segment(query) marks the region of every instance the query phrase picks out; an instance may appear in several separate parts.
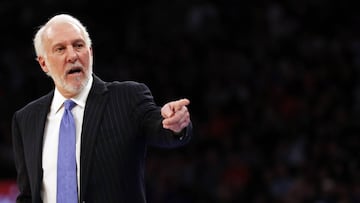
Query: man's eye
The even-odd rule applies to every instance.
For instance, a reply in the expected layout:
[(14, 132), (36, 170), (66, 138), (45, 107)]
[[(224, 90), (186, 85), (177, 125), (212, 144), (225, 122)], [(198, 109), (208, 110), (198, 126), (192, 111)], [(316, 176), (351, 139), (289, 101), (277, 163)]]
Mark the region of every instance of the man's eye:
[(61, 52), (65, 49), (63, 47), (59, 47), (55, 49), (55, 52)]
[(77, 48), (81, 48), (85, 46), (82, 44), (76, 44), (75, 47)]

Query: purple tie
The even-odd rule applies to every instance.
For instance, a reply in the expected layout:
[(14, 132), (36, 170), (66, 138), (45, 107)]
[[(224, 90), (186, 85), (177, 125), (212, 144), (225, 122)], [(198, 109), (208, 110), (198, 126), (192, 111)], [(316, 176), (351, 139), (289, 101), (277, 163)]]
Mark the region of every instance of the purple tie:
[(78, 203), (77, 186), (76, 161), (76, 146), (75, 148), (76, 140), (76, 132), (74, 119), (71, 110), (76, 104), (71, 100), (66, 100), (64, 103), (64, 113), (61, 122), (60, 126), (59, 139), (58, 151), (57, 174), (57, 203)]

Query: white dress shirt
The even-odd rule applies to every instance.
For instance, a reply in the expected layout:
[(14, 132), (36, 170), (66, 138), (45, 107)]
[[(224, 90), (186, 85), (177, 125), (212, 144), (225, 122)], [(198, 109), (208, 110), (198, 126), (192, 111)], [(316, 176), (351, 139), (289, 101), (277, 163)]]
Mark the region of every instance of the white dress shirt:
[[(61, 119), (64, 111), (63, 104), (66, 98), (61, 95), (59, 91), (55, 87), (54, 96), (51, 105), (50, 110), (47, 116), (47, 120), (45, 126), (43, 145), (42, 162), (43, 176), (41, 192), (41, 197), (44, 203), (52, 203), (56, 202), (57, 180), (57, 157), (58, 147), (59, 131)], [(72, 110), (76, 126), (76, 155), (77, 173), (78, 191), (80, 191), (80, 162), (81, 132), (83, 120), (84, 111), (87, 97), (90, 91), (93, 80), (92, 75), (87, 84), (81, 93), (75, 97), (70, 99), (77, 104)]]

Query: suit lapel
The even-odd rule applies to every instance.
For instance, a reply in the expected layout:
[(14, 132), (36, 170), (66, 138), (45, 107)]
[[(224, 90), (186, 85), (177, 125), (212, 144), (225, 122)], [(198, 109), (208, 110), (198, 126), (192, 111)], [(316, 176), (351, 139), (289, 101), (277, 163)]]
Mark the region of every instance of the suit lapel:
[[(34, 155), (32, 156), (34, 159), (33, 161), (35, 169), (36, 173), (35, 176), (37, 180), (36, 189), (40, 191), (40, 187), (42, 182), (43, 175), (42, 162), (42, 149), (45, 125), (47, 117), (47, 115), (49, 111), (54, 92), (52, 91), (39, 101), (38, 105), (34, 110), (34, 116), (29, 123), (33, 123), (32, 127), (33, 131), (28, 131), (35, 133), (32, 135), (28, 137), (32, 139), (34, 144), (32, 149), (30, 153)], [(39, 194), (41, 193), (37, 193), (35, 194)], [(29, 143), (31, 143), (30, 140)]]
[(89, 173), (90, 165), (92, 161), (92, 155), (95, 141), (99, 125), (104, 109), (107, 98), (107, 94), (105, 94), (107, 90), (104, 82), (94, 75), (94, 81), (91, 89), (87, 99), (84, 113), (84, 117), (82, 129), (81, 142), (81, 158), (80, 165), (81, 163), (80, 182), (80, 195), (81, 201), (85, 197), (85, 193), (87, 185), (88, 177)]

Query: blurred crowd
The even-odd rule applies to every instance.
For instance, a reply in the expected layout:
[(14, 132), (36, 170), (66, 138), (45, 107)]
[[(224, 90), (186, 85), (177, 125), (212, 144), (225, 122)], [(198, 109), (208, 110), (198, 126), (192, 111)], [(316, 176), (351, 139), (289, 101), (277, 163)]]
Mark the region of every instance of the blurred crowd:
[(323, 0), (302, 1), (290, 0), (251, 1), (219, 0), (166, 0), (120, 2), (116, 5), (107, 1), (93, 2), (85, 0), (69, 1), (43, 0), (36, 3), (16, 0), (0, 3), (0, 14), (2, 21), (0, 60), (0, 178), (4, 180), (15, 179), (11, 143), (11, 117), (14, 111), (36, 98), (48, 92), (52, 87), (51, 80), (42, 72), (35, 59), (32, 43), (32, 37), (37, 27), (55, 13), (66, 12), (78, 17), (88, 28), (94, 44), (94, 72), (105, 80), (134, 80), (145, 83), (150, 87), (157, 103), (161, 105), (170, 100), (185, 97), (190, 99), (191, 103), (189, 107), (194, 127), (194, 137), (188, 146), (173, 150), (149, 148), (146, 174), (149, 203), (230, 203), (234, 202), (271, 203), (360, 203), (360, 197), (360, 84), (358, 77), (360, 66), (360, 18), (354, 6), (341, 2), (330, 2)]

